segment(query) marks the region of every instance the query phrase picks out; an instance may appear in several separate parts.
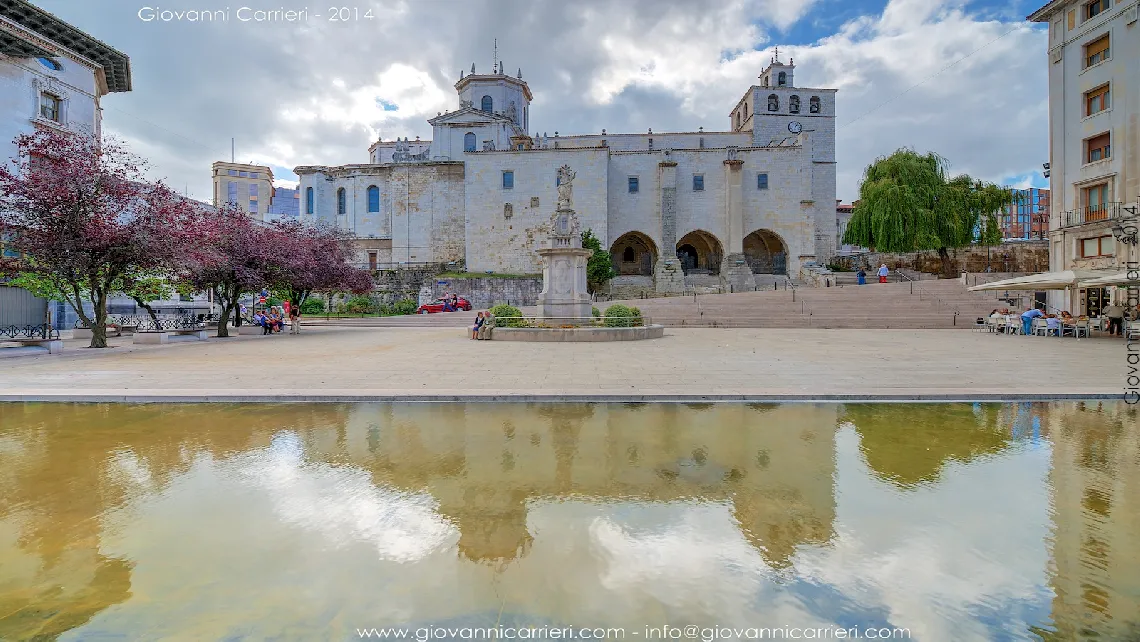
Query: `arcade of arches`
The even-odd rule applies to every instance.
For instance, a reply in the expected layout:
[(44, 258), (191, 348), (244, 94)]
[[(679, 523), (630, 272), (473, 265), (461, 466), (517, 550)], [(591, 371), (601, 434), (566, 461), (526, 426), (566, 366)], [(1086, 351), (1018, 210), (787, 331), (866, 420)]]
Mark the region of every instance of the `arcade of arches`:
[(787, 274), (787, 250), (786, 246), (780, 237), (770, 230), (762, 229), (753, 232), (743, 239), (743, 251), (753, 274)]
[(649, 237), (639, 232), (629, 232), (618, 238), (611, 246), (612, 261), (614, 268), (618, 275), (629, 275), (652, 276), (657, 259), (658, 252), (655, 244)]
[(719, 240), (713, 235), (702, 230), (693, 230), (680, 239), (677, 244), (677, 256), (680, 261), (685, 274), (696, 273), (719, 274), (721, 260), (723, 256), (723, 248)]

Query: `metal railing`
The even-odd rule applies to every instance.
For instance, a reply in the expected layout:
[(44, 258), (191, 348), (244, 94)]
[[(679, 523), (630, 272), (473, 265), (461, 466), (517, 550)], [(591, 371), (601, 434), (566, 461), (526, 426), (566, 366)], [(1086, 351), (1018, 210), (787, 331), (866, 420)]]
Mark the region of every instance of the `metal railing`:
[(1061, 217), (1061, 227), (1069, 227), (1094, 222), (1116, 220), (1121, 219), (1123, 214), (1123, 204), (1119, 202), (1110, 202), (1062, 212)]
[(910, 294), (914, 295), (917, 288), (919, 300), (931, 300), (935, 302), (937, 306), (942, 306), (952, 310), (954, 317), (953, 321), (955, 326), (960, 312), (957, 306), (950, 304), (921, 286), (920, 281), (911, 278), (899, 270), (893, 271), (907, 281), (910, 285)]
[(493, 328), (549, 328), (556, 329), (560, 328), (589, 327), (642, 327), (652, 325), (652, 319), (644, 314), (633, 317), (615, 316), (607, 317), (603, 316), (593, 317), (539, 317), (535, 316), (495, 317)]
[(41, 324), (37, 325), (21, 325), (0, 326), (0, 341), (25, 339), (55, 340), (60, 338), (59, 331), (54, 328), (49, 324)]

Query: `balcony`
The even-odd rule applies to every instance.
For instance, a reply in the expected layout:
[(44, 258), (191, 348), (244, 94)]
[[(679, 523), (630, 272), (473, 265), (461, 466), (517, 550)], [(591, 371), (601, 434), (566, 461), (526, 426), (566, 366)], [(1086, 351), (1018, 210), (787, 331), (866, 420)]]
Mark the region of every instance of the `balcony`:
[(1103, 221), (1118, 220), (1123, 216), (1122, 203), (1117, 202), (1094, 205), (1075, 210), (1061, 212), (1061, 227), (1069, 227), (1081, 225), (1088, 223)]

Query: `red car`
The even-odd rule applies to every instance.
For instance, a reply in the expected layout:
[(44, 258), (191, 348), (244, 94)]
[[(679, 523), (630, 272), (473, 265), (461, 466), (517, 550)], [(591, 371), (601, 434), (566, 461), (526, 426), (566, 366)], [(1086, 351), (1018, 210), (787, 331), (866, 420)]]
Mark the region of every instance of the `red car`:
[[(417, 308), (416, 313), (421, 314), (437, 313), (444, 312), (444, 301), (440, 298), (431, 303), (422, 305)], [(469, 311), (472, 309), (471, 303), (463, 297), (457, 297), (456, 310)]]

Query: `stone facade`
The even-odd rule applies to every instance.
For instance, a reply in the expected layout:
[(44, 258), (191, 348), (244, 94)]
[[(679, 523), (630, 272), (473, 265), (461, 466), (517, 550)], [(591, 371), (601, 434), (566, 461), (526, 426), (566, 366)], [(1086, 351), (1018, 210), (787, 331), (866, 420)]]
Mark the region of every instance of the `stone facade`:
[[(1135, 228), (1140, 222), (1140, 69), (1140, 7), (1134, 2), (1091, 3), (1083, 0), (1053, 0), (1027, 18), (1031, 21), (1049, 24), (1046, 67), (1049, 79), (1050, 149), (1049, 163), (1050, 195), (1048, 234), (1051, 244), (1051, 270), (1103, 268), (1119, 273), (1140, 260), (1136, 246), (1117, 242), (1112, 228), (1123, 225)], [(1091, 313), (1100, 307), (1088, 305), (1090, 300), (1102, 301), (1105, 294), (1082, 291), (1051, 291), (1048, 303), (1057, 308)]]
[[(462, 262), (470, 272), (532, 274), (541, 270), (537, 249), (555, 205), (558, 167), (569, 165), (577, 174), (574, 207), (583, 229), (589, 229), (610, 250), (619, 273), (653, 278), (657, 292), (683, 291), (686, 275), (716, 279), (726, 288), (752, 289), (755, 273), (797, 274), (801, 264), (829, 259), (835, 251), (835, 90), (794, 87), (794, 65), (774, 58), (757, 85), (750, 87), (730, 114), (731, 130), (632, 134), (528, 134), (530, 90), (521, 77), (504, 74), (501, 65), (489, 74), (462, 75), (456, 86), (461, 108), (432, 118), (433, 141), (377, 141), (369, 150), (370, 164), (333, 167), (299, 166), (301, 219), (331, 221), (361, 237), (389, 240), (392, 263)], [(380, 197), (369, 200), (367, 189), (375, 185)]]

